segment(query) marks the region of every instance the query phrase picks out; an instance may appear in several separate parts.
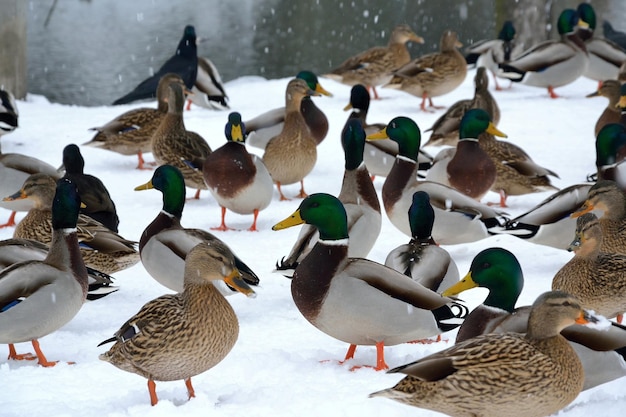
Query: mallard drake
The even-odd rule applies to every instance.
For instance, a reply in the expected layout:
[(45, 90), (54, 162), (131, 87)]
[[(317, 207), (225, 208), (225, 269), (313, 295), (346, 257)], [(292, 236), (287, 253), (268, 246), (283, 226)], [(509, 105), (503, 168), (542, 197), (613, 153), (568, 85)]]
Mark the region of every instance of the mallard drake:
[[(111, 274), (130, 267), (139, 261), (139, 254), (135, 248), (136, 243), (126, 239), (89, 217), (81, 214), (78, 219), (78, 238), (81, 244), (80, 250), (86, 265), (107, 274)], [(20, 190), (4, 199), (9, 200), (29, 199), (33, 201), (33, 206), (22, 220), (16, 226), (13, 237), (37, 240), (45, 244), (50, 244), (53, 236), (52, 209), (55, 186), (55, 180), (50, 176), (43, 174), (33, 174), (27, 178)]]
[(153, 135), (151, 141), (152, 152), (158, 165), (170, 164), (175, 166), (183, 173), (186, 185), (197, 190), (194, 198), (198, 199), (201, 190), (207, 190), (201, 171), (192, 168), (186, 161), (196, 162), (196, 166), (202, 164), (196, 161), (203, 161), (211, 153), (211, 149), (206, 140), (196, 133), (186, 130), (183, 119), (184, 96), (182, 86), (171, 82), (168, 86), (168, 111)]
[(496, 74), (498, 70), (498, 64), (507, 63), (514, 57), (514, 50), (515, 48), (514, 41), (516, 33), (513, 23), (509, 20), (504, 22), (497, 39), (491, 40), (482, 40), (472, 44), (465, 49), (465, 58), (468, 65), (474, 65), (479, 68), (483, 67), (489, 70), (493, 74), (496, 91), (502, 89), (498, 84)]
[[(280, 230), (305, 223), (315, 226), (318, 230), (320, 237), (310, 253), (296, 267), (291, 285), (292, 295), (296, 306), (307, 320), (320, 330), (332, 337), (351, 344), (345, 359), (352, 358), (357, 345), (377, 345), (377, 370), (388, 369), (384, 359), (384, 346), (394, 345), (433, 336), (458, 326), (454, 324), (446, 324), (441, 321), (464, 315), (465, 307), (426, 288), (399, 272), (378, 263), (365, 259), (348, 257), (348, 238), (347, 215), (342, 203), (336, 197), (319, 192), (304, 199), (297, 210), (289, 217), (273, 226), (273, 230)], [(455, 314), (452, 308), (460, 310)]]
[(551, 98), (559, 98), (553, 89), (571, 83), (584, 74), (589, 64), (589, 56), (584, 43), (577, 34), (577, 27), (586, 27), (586, 23), (580, 20), (578, 13), (572, 9), (565, 9), (559, 16), (557, 23), (560, 40), (549, 40), (535, 45), (508, 63), (499, 65), (498, 76), (523, 84), (547, 89)]
[(63, 150), (63, 164), (62, 166), (65, 170), (64, 177), (70, 179), (78, 187), (82, 202), (85, 206), (80, 212), (101, 223), (108, 228), (118, 233), (119, 218), (117, 214), (115, 205), (107, 189), (100, 179), (92, 175), (84, 173), (84, 168), (85, 162), (78, 146), (74, 144), (69, 144)]
[(467, 66), (464, 56), (457, 50), (463, 45), (458, 41), (456, 32), (448, 30), (442, 34), (439, 52), (424, 55), (409, 62), (393, 71), (393, 76), (389, 82), (382, 87), (398, 89), (418, 97), (422, 98), (421, 110), (426, 111), (426, 100), (428, 99), (430, 107), (438, 108), (432, 104), (432, 98), (446, 94), (457, 88), (465, 79), (467, 72)]
[(221, 224), (212, 230), (230, 230), (225, 224), (225, 215), (227, 209), (239, 214), (254, 214), (254, 221), (248, 230), (257, 231), (256, 223), (259, 212), (269, 206), (273, 195), (273, 181), (261, 158), (247, 151), (245, 145), (246, 130), (239, 113), (235, 112), (229, 114), (225, 130), (227, 143), (207, 156), (202, 167), (203, 177), (211, 193), (221, 207)]
[(38, 340), (62, 327), (76, 315), (86, 299), (88, 287), (87, 271), (80, 252), (77, 234), (77, 220), (79, 213), (80, 200), (76, 186), (69, 179), (61, 179), (56, 185), (56, 191), (53, 196), (52, 213), (52, 235), (48, 253), (43, 261), (26, 261), (17, 263), (0, 271), (0, 342), (9, 344), (9, 359), (28, 359), (35, 358), (30, 354), (17, 355), (13, 343), (32, 342), (39, 364), (45, 367), (53, 366), (57, 363), (48, 361), (40, 349)]
[(255, 295), (254, 291), (245, 283), (236, 267), (232, 253), (226, 245), (218, 241), (200, 243), (190, 251), (185, 261), (184, 278), (184, 289), (181, 293), (164, 295), (147, 303), (118, 330), (112, 338), (103, 341), (98, 346), (115, 341), (114, 346), (98, 357), (124, 371), (135, 373), (148, 379), (149, 394), (153, 406), (158, 403), (155, 381), (185, 380), (189, 398), (196, 396), (190, 378), (213, 367), (227, 355), (237, 341), (239, 329), (237, 317), (231, 306), (212, 283), (219, 280), (248, 296)]
[(599, 132), (596, 138), (596, 174), (588, 176), (589, 180), (593, 181), (608, 180), (615, 181), (620, 189), (626, 190), (626, 167), (623, 163), (626, 158), (626, 126), (618, 123), (612, 123), (604, 126)]
[(183, 80), (185, 85), (189, 90), (193, 87), (196, 81), (198, 69), (197, 47), (196, 42), (196, 35), (194, 26), (188, 25), (184, 29), (183, 36), (178, 45), (174, 55), (167, 60), (159, 69), (159, 70), (136, 86), (134, 90), (122, 97), (114, 101), (113, 105), (127, 104), (137, 100), (153, 98), (156, 97), (157, 87), (161, 77), (168, 73), (173, 73), (178, 74)]
[(577, 296), (585, 306), (609, 318), (620, 316), (626, 311), (626, 255), (620, 253), (606, 252), (602, 246), (604, 233), (596, 215), (592, 213), (586, 213), (577, 218), (575, 237), (568, 250), (574, 251), (574, 257), (563, 266), (555, 275), (552, 282), (552, 289), (566, 291)]
[[(369, 178), (369, 172), (363, 161), (365, 138), (365, 133), (359, 120), (350, 119), (343, 131), (341, 139), (345, 155), (345, 169), (341, 188), (338, 198), (342, 203), (347, 214), (347, 225), (350, 238), (350, 244), (348, 248), (348, 257), (365, 258), (373, 247), (380, 233), (382, 221), (380, 205), (376, 191), (372, 182)], [(315, 226), (307, 224), (303, 226), (295, 243), (288, 256), (276, 264), (279, 271), (292, 270), (307, 256), (319, 239), (319, 234)]]
[(582, 3), (578, 5), (577, 10), (581, 20), (586, 23), (586, 27), (579, 28), (578, 36), (585, 42), (585, 46), (589, 54), (589, 64), (583, 75), (588, 78), (598, 81), (600, 84), (606, 80), (611, 79), (617, 79), (620, 67), (626, 59), (626, 50), (617, 44), (605, 38), (594, 36), (596, 24), (596, 15), (592, 6), (588, 3)]
[(528, 321), (527, 333), (486, 334), (462, 342), (444, 350), (391, 370), (390, 373), (402, 373), (408, 375), (393, 387), (373, 393), (369, 397), (385, 397), (416, 407), (428, 409), (454, 416), (480, 415), (487, 417), (497, 416), (522, 417), (541, 417), (553, 414), (574, 400), (583, 387), (584, 373), (579, 359), (564, 337), (559, 334), (564, 328), (575, 323), (593, 323), (602, 319), (583, 309), (576, 298), (563, 292), (555, 291), (541, 294), (533, 304)]
[[(483, 250), (474, 257), (469, 271), (461, 281), (442, 292), (443, 296), (454, 296), (472, 288), (479, 287), (485, 288), (489, 291), (486, 300), (470, 312), (457, 332), (455, 343), (459, 343), (482, 334), (513, 332), (526, 333), (530, 306), (515, 307), (524, 284), (524, 278), (521, 266), (514, 254), (503, 248), (494, 247)], [(586, 333), (581, 331), (586, 328), (582, 326), (570, 326), (560, 333), (569, 340), (581, 361), (585, 376), (584, 390), (621, 377), (626, 375), (626, 363), (623, 356), (623, 348), (626, 344), (626, 331), (612, 327), (606, 330), (597, 330), (588, 328)]]
[(125, 112), (104, 125), (90, 129), (98, 132), (92, 139), (82, 145), (108, 150), (125, 155), (137, 155), (138, 159), (137, 169), (151, 169), (144, 166), (143, 152), (151, 152), (152, 135), (158, 127), (168, 111), (168, 85), (173, 82), (184, 85), (182, 78), (178, 74), (169, 73), (160, 78), (156, 92), (157, 108), (142, 107)]
[(190, 110), (190, 103), (206, 108), (216, 110), (222, 110), (229, 109), (228, 102), (228, 98), (221, 77), (217, 68), (210, 59), (203, 57), (198, 57), (198, 66), (196, 79), (188, 99), (187, 110)]
[(14, 95), (11, 92), (0, 87), (0, 137), (15, 130), (18, 126), (19, 114)]
[(302, 79), (294, 78), (288, 84), (286, 90), (286, 113), (284, 125), (282, 131), (268, 142), (263, 157), (263, 161), (277, 187), (281, 200), (288, 200), (282, 192), (281, 186), (300, 182), (301, 188), (298, 197), (302, 198), (307, 195), (304, 190), (303, 180), (313, 169), (317, 159), (317, 144), (305, 122), (300, 110), (300, 105), (303, 98), (308, 95), (318, 95)]
[(475, 91), (473, 99), (466, 99), (460, 100), (455, 103), (440, 117), (435, 122), (427, 131), (432, 131), (429, 139), (424, 146), (441, 146), (445, 145), (456, 146), (459, 138), (459, 128), (462, 117), (469, 109), (479, 108), (485, 110), (489, 115), (494, 126), (498, 125), (500, 118), (500, 111), (496, 101), (488, 90), (488, 76), (484, 67), (479, 67), (474, 78)]
[[(205, 230), (183, 228), (180, 222), (185, 202), (185, 186), (183, 176), (179, 169), (171, 165), (162, 165), (155, 170), (150, 181), (135, 188), (136, 191), (151, 189), (158, 189), (163, 195), (163, 206), (155, 218), (143, 231), (139, 244), (139, 248), (142, 265), (155, 280), (166, 287), (177, 292), (183, 291), (183, 275), (185, 258), (190, 250), (199, 243), (206, 242), (222, 242), (216, 237)], [(260, 278), (243, 262), (234, 254), (236, 266), (248, 284), (257, 286)], [(224, 285), (219, 287), (220, 291), (225, 295), (234, 294), (233, 290)]]
[(362, 84), (373, 91), (375, 100), (379, 98), (375, 87), (388, 83), (392, 76), (392, 72), (410, 61), (410, 54), (406, 46), (407, 42), (411, 41), (424, 44), (424, 39), (414, 33), (408, 25), (402, 24), (395, 27), (390, 37), (388, 45), (384, 47), (380, 46), (371, 48), (349, 58), (329, 73), (323, 76), (348, 85)]
[(373, 135), (369, 135), (367, 139), (390, 138), (399, 145), (399, 153), (391, 170), (382, 187), (382, 198), (386, 213), (393, 225), (408, 236), (412, 237), (407, 215), (408, 210), (412, 202), (412, 195), (417, 191), (424, 191), (429, 194), (431, 203), (435, 211), (435, 221), (432, 234), (435, 241), (443, 245), (472, 242), (489, 236), (488, 229), (500, 225), (503, 219), (498, 211), (486, 206), (450, 187), (431, 181), (421, 181), (417, 179), (417, 155), (421, 138), (419, 127), (412, 119), (405, 117), (396, 117), (390, 121), (384, 130)]
[(435, 218), (434, 211), (430, 203), (430, 196), (425, 191), (418, 191), (413, 194), (413, 200), (408, 212), (409, 221), (412, 237), (409, 243), (401, 245), (393, 249), (386, 257), (385, 265), (403, 273), (433, 291), (440, 293), (442, 289), (447, 288), (459, 280), (459, 272), (455, 262), (446, 250), (438, 246), (432, 237), (432, 230)]
[(622, 83), (617, 80), (610, 80), (608, 79), (603, 81), (603, 82), (596, 91), (587, 95), (587, 98), (600, 96), (605, 97), (610, 101), (599, 117), (595, 125), (594, 134), (597, 136), (600, 130), (606, 125), (612, 123), (620, 123), (621, 117), (621, 112), (618, 107), (618, 103), (620, 98), (620, 88)]
[(459, 127), (459, 139), (456, 149), (450, 148), (442, 150), (435, 158), (433, 165), (426, 175), (426, 180), (432, 181), (453, 187), (462, 193), (478, 201), (490, 190), (495, 183), (497, 173), (495, 164), (492, 159), (479, 144), (479, 136), (483, 133), (505, 137), (507, 136), (497, 129), (492, 122), (488, 113), (481, 109), (469, 109), (462, 118)]
[(575, 218), (589, 212), (598, 210), (602, 213), (599, 219), (599, 223), (602, 230), (602, 239), (600, 250), (609, 253), (618, 253), (626, 256), (626, 195), (623, 190), (619, 187), (617, 182), (609, 180), (600, 180), (593, 185), (589, 190), (586, 199), (579, 209), (571, 215)]
[(615, 30), (612, 25), (609, 21), (605, 20), (603, 22), (603, 33), (605, 38), (614, 42), (626, 50), (626, 35), (623, 31)]
[[(244, 122), (248, 135), (246, 142), (250, 145), (264, 150), (269, 140), (278, 135), (283, 130), (286, 114), (286, 107), (281, 107), (266, 112), (248, 121)], [(309, 129), (317, 144), (321, 143), (326, 136), (329, 128), (328, 119), (321, 109), (319, 109), (308, 94), (302, 100), (300, 104), (300, 111)], [(332, 97), (332, 94), (323, 88), (319, 82), (317, 77), (312, 71), (301, 71), (294, 77), (304, 80), (307, 84), (310, 90), (314, 91), (316, 96), (323, 95)]]

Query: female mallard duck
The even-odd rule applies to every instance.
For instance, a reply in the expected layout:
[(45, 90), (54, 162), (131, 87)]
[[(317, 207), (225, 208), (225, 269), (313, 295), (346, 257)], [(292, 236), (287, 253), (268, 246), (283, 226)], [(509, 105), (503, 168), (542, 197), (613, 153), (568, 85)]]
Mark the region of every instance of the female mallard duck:
[(469, 46), (465, 49), (465, 58), (468, 65), (475, 65), (479, 68), (483, 67), (489, 70), (493, 75), (496, 90), (503, 90), (498, 84), (496, 74), (498, 70), (498, 64), (507, 63), (514, 57), (514, 48), (515, 50), (514, 40), (516, 32), (512, 22), (508, 20), (504, 22), (497, 39), (491, 40), (481, 40)]
[(152, 136), (158, 127), (168, 111), (168, 84), (178, 82), (181, 86), (185, 85), (179, 75), (172, 73), (167, 73), (160, 80), (156, 92), (157, 108), (142, 107), (125, 112), (104, 125), (90, 129), (97, 131), (96, 135), (88, 142), (83, 145), (112, 151), (124, 155), (137, 155), (138, 159), (137, 169), (148, 169), (144, 164), (143, 153), (151, 151)]
[[(246, 142), (250, 145), (264, 150), (269, 140), (278, 135), (283, 130), (286, 114), (286, 107), (281, 107), (266, 112), (248, 121), (244, 122), (248, 135)], [(300, 111), (313, 137), (318, 145), (323, 141), (327, 134), (329, 127), (328, 120), (325, 114), (315, 104), (308, 94), (302, 100), (300, 104)], [(314, 92), (310, 95), (318, 96), (323, 95), (332, 97), (332, 94), (323, 88), (319, 82), (317, 76), (310, 71), (301, 71), (294, 77), (304, 80), (307, 84), (310, 90)]]
[[(136, 242), (128, 240), (87, 216), (80, 214), (78, 220), (78, 238), (81, 244), (80, 249), (86, 265), (103, 272), (109, 274), (128, 268), (140, 261), (139, 254), (135, 248)], [(7, 200), (29, 199), (33, 201), (33, 207), (23, 219), (16, 226), (13, 237), (20, 238), (33, 239), (49, 245), (53, 236), (52, 209), (55, 186), (55, 180), (50, 176), (43, 174), (32, 174), (24, 183), (21, 189), (15, 193), (5, 198)]]
[(626, 257), (626, 195), (615, 181), (607, 180), (600, 180), (590, 188), (586, 199), (579, 209), (571, 215), (575, 218), (595, 210), (600, 210), (602, 214), (599, 219), (599, 224), (602, 230), (602, 239), (600, 250), (604, 252), (622, 254)]
[[(348, 257), (348, 238), (347, 215), (342, 203), (336, 197), (318, 192), (304, 199), (297, 210), (289, 217), (273, 226), (273, 230), (280, 230), (305, 223), (315, 226), (319, 232), (319, 239), (309, 254), (296, 267), (291, 285), (292, 295), (296, 306), (308, 321), (323, 332), (337, 339), (351, 344), (346, 360), (352, 358), (357, 345), (377, 345), (377, 370), (388, 368), (384, 360), (384, 346), (394, 345), (433, 336), (457, 327), (453, 324), (444, 324), (442, 320), (460, 317), (465, 311), (465, 307), (426, 288), (399, 272), (378, 263), (365, 259)], [(455, 314), (452, 308), (459, 309), (461, 313)]]
[(225, 215), (227, 209), (239, 214), (254, 214), (254, 221), (248, 230), (257, 231), (256, 223), (259, 212), (269, 206), (273, 193), (273, 181), (261, 158), (253, 154), (248, 153), (245, 146), (246, 130), (239, 113), (233, 112), (228, 117), (228, 122), (225, 128), (227, 143), (208, 155), (202, 166), (203, 177), (211, 193), (221, 207), (221, 226), (212, 229), (225, 231), (230, 229), (225, 224)]
[[(476, 255), (471, 264), (470, 270), (464, 278), (456, 284), (441, 293), (445, 296), (455, 296), (467, 290), (477, 287), (485, 288), (489, 291), (486, 300), (467, 315), (458, 331), (455, 343), (459, 343), (482, 334), (511, 332), (526, 333), (530, 306), (515, 307), (523, 287), (524, 279), (521, 267), (515, 255), (502, 248), (488, 248)], [(626, 332), (621, 328), (612, 327), (605, 330), (592, 329), (579, 326), (570, 326), (560, 333), (569, 340), (581, 361), (585, 376), (584, 390), (621, 377), (626, 375), (626, 362), (623, 355), (626, 354), (622, 348), (626, 345)]]
[[(182, 172), (172, 165), (162, 165), (156, 169), (150, 181), (135, 188), (136, 191), (151, 189), (158, 189), (163, 195), (163, 205), (156, 217), (146, 228), (143, 232), (139, 243), (139, 248), (142, 264), (148, 272), (157, 282), (174, 291), (179, 292), (183, 291), (183, 275), (185, 259), (189, 251), (198, 244), (204, 242), (221, 242), (217, 237), (203, 230), (183, 228), (180, 222), (185, 202), (185, 186)], [(235, 256), (235, 264), (249, 285), (258, 285), (260, 279), (245, 263)], [(227, 295), (235, 293), (227, 286), (223, 285), (219, 287), (222, 294)]]
[(618, 103), (620, 98), (620, 88), (622, 83), (620, 81), (607, 79), (600, 85), (596, 92), (588, 94), (587, 98), (600, 96), (605, 97), (610, 101), (599, 117), (595, 125), (594, 134), (597, 136), (600, 130), (606, 125), (612, 123), (620, 123), (621, 117), (621, 112), (618, 107)]
[(513, 60), (508, 63), (499, 65), (498, 76), (503, 77), (522, 84), (543, 88), (547, 88), (551, 98), (559, 98), (553, 89), (571, 83), (584, 74), (589, 64), (589, 56), (584, 43), (577, 34), (577, 27), (586, 27), (586, 23), (580, 20), (578, 13), (572, 9), (566, 9), (561, 13), (557, 22), (558, 31), (561, 39), (557, 41), (553, 40), (546, 41), (532, 47)]
[(11, 92), (0, 87), (0, 137), (15, 130), (18, 126), (18, 121), (19, 115), (15, 99)]
[(418, 191), (413, 194), (413, 200), (408, 212), (409, 221), (412, 237), (409, 243), (397, 247), (388, 254), (385, 261), (385, 265), (403, 273), (433, 291), (440, 293), (442, 289), (447, 288), (459, 280), (459, 272), (455, 262), (446, 250), (438, 246), (432, 237), (432, 230), (435, 218), (434, 210), (431, 205), (429, 195), (423, 191)]
[(589, 64), (583, 75), (586, 77), (599, 82), (600, 84), (609, 79), (617, 79), (620, 67), (626, 59), (626, 50), (617, 44), (607, 39), (595, 36), (594, 35), (596, 24), (596, 15), (592, 6), (588, 3), (582, 3), (578, 5), (577, 10), (581, 20), (588, 25), (579, 29), (578, 35), (585, 43), (586, 48), (589, 54)]
[(186, 130), (183, 119), (184, 96), (182, 86), (171, 82), (168, 86), (168, 111), (153, 135), (151, 141), (152, 152), (158, 165), (170, 164), (176, 166), (183, 174), (186, 186), (197, 189), (194, 199), (199, 199), (200, 190), (207, 190), (201, 171), (195, 169), (188, 165), (185, 161), (197, 162), (202, 161), (211, 153), (211, 149), (207, 143), (201, 136), (194, 132)]
[(488, 192), (495, 183), (497, 173), (495, 163), (479, 144), (479, 136), (483, 133), (506, 137), (504, 133), (500, 132), (493, 124), (488, 113), (481, 109), (469, 109), (462, 118), (459, 127), (459, 139), (456, 149), (452, 148), (445, 149), (436, 156), (433, 165), (426, 175), (426, 180), (437, 182), (455, 188), (460, 192), (478, 201)]
[(218, 241), (201, 243), (190, 251), (185, 262), (183, 292), (164, 295), (147, 303), (117, 331), (113, 337), (98, 344), (115, 343), (109, 350), (99, 356), (101, 360), (108, 362), (122, 370), (134, 373), (147, 378), (151, 404), (156, 405), (158, 401), (155, 389), (155, 381), (185, 380), (189, 398), (196, 396), (190, 378), (215, 366), (230, 352), (238, 337), (239, 327), (237, 317), (231, 306), (213, 285), (213, 281), (222, 281), (243, 294), (253, 296), (255, 292), (245, 283), (235, 265), (233, 255), (226, 245)]
[(167, 60), (159, 69), (159, 70), (136, 86), (131, 92), (113, 102), (114, 105), (126, 104), (138, 100), (154, 98), (156, 94), (158, 84), (162, 76), (168, 73), (174, 73), (179, 75), (183, 80), (186, 87), (190, 90), (196, 82), (198, 66), (196, 35), (194, 26), (188, 25), (184, 29), (183, 36), (178, 45), (174, 55)]
[(229, 108), (227, 101), (228, 99), (221, 77), (217, 68), (210, 59), (203, 57), (198, 57), (198, 65), (197, 74), (194, 86), (191, 89), (191, 93), (188, 99), (187, 110), (189, 110), (191, 103), (206, 108), (216, 110), (224, 110)]
[(399, 145), (399, 153), (392, 168), (383, 185), (382, 192), (382, 198), (387, 215), (393, 225), (408, 236), (412, 237), (407, 215), (410, 206), (412, 202), (412, 195), (417, 191), (424, 191), (428, 193), (435, 212), (435, 222), (433, 228), (433, 239), (440, 244), (452, 244), (472, 242), (489, 236), (488, 228), (500, 225), (500, 214), (493, 209), (476, 201), (453, 188), (432, 181), (421, 181), (417, 179), (417, 157), (421, 136), (419, 128), (412, 119), (405, 117), (396, 117), (390, 121), (384, 130), (368, 137), (368, 139), (389, 138)]
[(424, 39), (414, 33), (408, 25), (402, 24), (395, 27), (391, 35), (388, 45), (384, 47), (380, 46), (371, 48), (349, 58), (329, 73), (323, 76), (348, 85), (362, 84), (373, 90), (374, 98), (379, 98), (375, 87), (388, 83), (392, 76), (392, 72), (410, 61), (410, 54), (406, 46), (407, 42), (411, 41), (424, 44)]
[(31, 341), (40, 365), (47, 367), (57, 363), (48, 361), (40, 349), (38, 340), (62, 327), (76, 315), (86, 299), (88, 287), (87, 271), (80, 252), (77, 234), (77, 219), (79, 214), (80, 200), (76, 186), (68, 179), (62, 179), (57, 183), (52, 205), (52, 237), (47, 255), (43, 261), (26, 261), (17, 263), (0, 271), (0, 342), (9, 344), (9, 359), (34, 359), (32, 354), (17, 355), (13, 344)]
[(115, 205), (111, 198), (107, 189), (100, 179), (92, 175), (84, 174), (84, 168), (85, 162), (78, 146), (74, 144), (68, 144), (63, 151), (63, 167), (65, 171), (64, 177), (70, 179), (78, 187), (82, 203), (86, 206), (80, 212), (94, 219), (115, 232), (118, 232), (119, 219), (117, 214)]
[(315, 94), (302, 79), (294, 78), (288, 84), (286, 90), (286, 113), (284, 125), (282, 131), (268, 142), (263, 157), (263, 161), (277, 187), (281, 201), (288, 200), (282, 192), (281, 186), (300, 182), (301, 188), (298, 197), (303, 198), (307, 195), (304, 190), (303, 179), (312, 171), (317, 159), (317, 144), (305, 122), (300, 110), (301, 101), (306, 96)]
[(620, 253), (606, 252), (602, 247), (603, 231), (597, 217), (592, 213), (586, 213), (577, 218), (575, 237), (571, 244), (569, 249), (574, 251), (574, 257), (557, 272), (552, 281), (552, 289), (566, 291), (577, 296), (585, 306), (609, 318), (620, 316), (626, 311), (626, 255)]
[[(347, 215), (348, 233), (350, 237), (350, 244), (348, 248), (348, 257), (365, 258), (373, 247), (380, 233), (382, 220), (380, 206), (377, 194), (366, 166), (363, 162), (365, 138), (365, 133), (358, 120), (352, 119), (347, 124), (342, 133), (342, 143), (345, 155), (345, 169), (341, 188), (338, 198), (343, 205)], [(297, 239), (288, 256), (277, 263), (277, 269), (282, 271), (294, 269), (310, 252), (319, 239), (319, 234), (316, 227), (308, 224), (303, 226)]]
[(623, 164), (626, 157), (626, 126), (618, 123), (612, 123), (604, 126), (599, 132), (596, 138), (596, 174), (587, 177), (593, 181), (608, 180), (615, 181), (619, 189), (626, 190), (626, 165)]
[(475, 91), (473, 99), (468, 99), (460, 100), (455, 103), (440, 117), (435, 122), (427, 131), (432, 131), (431, 135), (428, 141), (424, 146), (440, 146), (447, 145), (454, 146), (458, 143), (460, 122), (464, 114), (470, 109), (479, 108), (485, 110), (489, 115), (494, 126), (498, 124), (500, 119), (500, 111), (496, 101), (488, 90), (488, 76), (484, 67), (479, 67), (474, 78)]
[(533, 304), (528, 321), (527, 333), (486, 334), (464, 341), (444, 350), (391, 370), (391, 373), (403, 373), (408, 375), (393, 387), (373, 393), (369, 397), (386, 397), (411, 406), (428, 409), (454, 416), (480, 415), (486, 417), (500, 416), (519, 417), (543, 417), (557, 412), (575, 399), (583, 387), (584, 373), (579, 359), (565, 338), (559, 334), (565, 327), (575, 324), (593, 323), (602, 319), (584, 309), (575, 297), (560, 291), (554, 291), (541, 294)]
[(465, 59), (457, 48), (463, 45), (458, 41), (456, 32), (448, 30), (442, 34), (440, 45), (440, 51), (419, 57), (407, 63), (393, 72), (393, 77), (383, 88), (399, 89), (422, 99), (421, 110), (426, 111), (426, 100), (428, 99), (430, 107), (438, 108), (432, 104), (432, 98), (446, 94), (457, 88), (465, 79), (467, 72), (467, 65)]

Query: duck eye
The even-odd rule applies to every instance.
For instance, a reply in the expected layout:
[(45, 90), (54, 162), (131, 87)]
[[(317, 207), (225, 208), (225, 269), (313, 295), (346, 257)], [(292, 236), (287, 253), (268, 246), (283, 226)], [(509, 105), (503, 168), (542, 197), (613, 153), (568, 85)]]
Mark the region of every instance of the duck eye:
[(486, 269), (490, 268), (491, 264), (488, 262), (486, 262), (482, 264), (482, 269)]

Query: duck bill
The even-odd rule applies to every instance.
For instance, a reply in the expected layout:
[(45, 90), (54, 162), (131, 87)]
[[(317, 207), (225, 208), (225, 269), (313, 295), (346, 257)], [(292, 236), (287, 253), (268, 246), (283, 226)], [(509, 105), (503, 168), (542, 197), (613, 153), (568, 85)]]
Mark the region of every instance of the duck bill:
[(411, 34), (413, 35), (408, 39), (411, 41), (422, 44), (425, 42), (424, 38), (423, 38), (420, 36), (415, 34)]
[(248, 297), (255, 297), (256, 295), (255, 291), (248, 285), (242, 277), (238, 269), (234, 269), (231, 273), (223, 278), (225, 283), (234, 289), (240, 292)]
[(478, 287), (478, 285), (473, 279), (469, 271), (466, 276), (457, 283), (447, 289), (440, 294), (445, 297), (456, 295), (464, 291), (474, 288)]
[(582, 246), (583, 242), (583, 238), (582, 234), (576, 233), (574, 240), (571, 242), (567, 248), (568, 251), (572, 252), (576, 252)]
[(490, 122), (488, 128), (487, 126), (486, 132), (490, 134), (495, 136), (502, 137), (506, 138), (508, 136), (496, 128), (494, 124)]
[(622, 108), (626, 108), (626, 94), (625, 96), (621, 96), (620, 99), (616, 105), (616, 107)]
[(329, 97), (333, 97), (333, 94), (326, 90), (318, 83), (316, 86), (315, 91), (321, 94)]
[(600, 94), (599, 91), (595, 91), (595, 92), (590, 93), (585, 96), (587, 98), (597, 97), (601, 95)]
[(15, 193), (11, 195), (7, 196), (3, 198), (3, 201), (13, 201), (17, 200), (26, 199), (27, 197), (23, 190), (20, 190)]
[(608, 330), (612, 325), (611, 321), (605, 317), (601, 315), (597, 314), (593, 311), (583, 309), (578, 317), (575, 321), (578, 324), (586, 325), (587, 327), (591, 327), (600, 330)]
[(243, 142), (244, 140), (242, 129), (242, 125), (232, 125), (231, 130), (231, 136), (233, 141), (238, 142)]
[(353, 107), (351, 103), (349, 103), (342, 109), (345, 111), (347, 111), (353, 109)]
[(272, 230), (276, 231), (299, 225), (306, 223), (301, 217), (299, 208), (290, 216), (278, 223), (273, 226)]
[(594, 210), (594, 204), (589, 201), (585, 201), (583, 205), (578, 209), (572, 213), (571, 213), (570, 217), (573, 218), (577, 218), (581, 216)]
[(138, 186), (134, 188), (134, 191), (139, 191), (144, 190), (153, 189), (154, 187), (151, 180), (146, 183)]
[(371, 134), (366, 137), (366, 139), (370, 140), (387, 139), (388, 137), (386, 130), (386, 127), (378, 132)]

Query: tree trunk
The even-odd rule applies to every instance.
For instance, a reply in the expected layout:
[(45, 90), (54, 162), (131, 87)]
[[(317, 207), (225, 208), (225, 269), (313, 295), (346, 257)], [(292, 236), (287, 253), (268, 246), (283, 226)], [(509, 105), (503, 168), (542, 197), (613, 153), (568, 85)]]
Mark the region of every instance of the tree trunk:
[(12, 92), (16, 98), (21, 99), (25, 97), (27, 89), (27, 75), (26, 71), (27, 63), (26, 59), (27, 13), (27, 1), (21, 0), (0, 0), (0, 49), (0, 87)]

